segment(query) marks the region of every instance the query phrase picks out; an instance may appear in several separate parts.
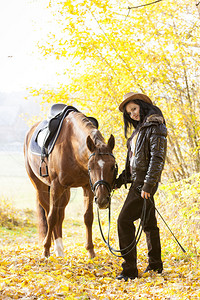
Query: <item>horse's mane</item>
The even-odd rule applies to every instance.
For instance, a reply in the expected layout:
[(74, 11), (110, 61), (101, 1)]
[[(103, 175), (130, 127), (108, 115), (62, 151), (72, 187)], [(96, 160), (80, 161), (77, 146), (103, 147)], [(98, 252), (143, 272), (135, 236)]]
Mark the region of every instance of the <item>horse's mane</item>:
[(82, 113), (79, 113), (79, 112), (75, 114), (77, 119), (78, 120), (79, 120), (88, 131), (88, 133), (92, 139), (95, 145), (99, 146), (101, 144), (105, 144), (105, 141), (101, 133), (87, 117)]

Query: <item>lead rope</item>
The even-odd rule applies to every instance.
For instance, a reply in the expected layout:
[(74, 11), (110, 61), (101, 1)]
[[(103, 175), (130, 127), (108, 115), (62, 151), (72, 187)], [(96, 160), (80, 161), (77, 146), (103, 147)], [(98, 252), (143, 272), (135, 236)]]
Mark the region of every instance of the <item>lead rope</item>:
[(148, 198), (156, 211), (159, 215), (166, 226), (174, 238), (176, 242), (184, 253), (186, 253), (186, 251), (180, 243), (172, 231), (167, 223), (164, 219), (161, 214), (158, 210), (153, 202), (150, 197)]
[[(144, 199), (144, 202), (141, 215), (140, 218), (140, 223), (137, 230), (136, 235), (132, 242), (126, 247), (122, 249), (118, 250), (117, 250), (110, 246), (110, 234), (111, 216), (111, 204), (109, 205), (108, 212), (108, 219), (109, 223), (108, 228), (108, 237), (107, 241), (106, 241), (102, 228), (100, 218), (98, 205), (97, 208), (97, 212), (98, 220), (100, 231), (101, 234), (104, 242), (108, 247), (110, 252), (115, 256), (118, 257), (123, 257), (131, 252), (137, 245), (140, 239), (142, 233), (142, 229), (143, 229), (146, 216), (146, 199)], [(121, 255), (116, 254), (113, 252), (122, 252), (127, 250), (130, 249), (125, 254)], [(131, 248), (131, 249), (128, 248), (132, 247)]]
[[(110, 252), (115, 256), (118, 257), (124, 257), (124, 255), (126, 255), (131, 252), (138, 243), (142, 233), (142, 229), (144, 228), (144, 225), (146, 217), (146, 200), (148, 200), (144, 198), (144, 202), (142, 211), (140, 219), (140, 223), (135, 237), (133, 241), (125, 248), (118, 250), (117, 250), (110, 246), (110, 240), (109, 242), (110, 236), (111, 214), (111, 204), (109, 205), (108, 216), (109, 223), (108, 230), (108, 238), (107, 242), (104, 236), (100, 220), (99, 209), (97, 205), (97, 209), (98, 221), (100, 230), (103, 240), (108, 247)], [(158, 210), (153, 202), (150, 197), (148, 199), (151, 203), (153, 205), (150, 209), (154, 208), (159, 215), (166, 226), (174, 238), (176, 242), (183, 252), (186, 253), (186, 251), (180, 243), (172, 231), (167, 223), (164, 219), (161, 214)], [(130, 248), (131, 247), (132, 247), (130, 250), (123, 255), (118, 255), (113, 252), (121, 252), (125, 251)], [(151, 212), (149, 210), (148, 217), (150, 213)]]

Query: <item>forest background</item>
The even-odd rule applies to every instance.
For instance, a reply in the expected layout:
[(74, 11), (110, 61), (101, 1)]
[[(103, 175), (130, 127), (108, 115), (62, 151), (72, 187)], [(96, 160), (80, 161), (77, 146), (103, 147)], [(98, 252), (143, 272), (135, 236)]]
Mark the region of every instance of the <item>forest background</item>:
[[(140, 284), (144, 292), (143, 297), (137, 286), (113, 286), (113, 290), (106, 293), (106, 282), (105, 275), (111, 272), (110, 267), (93, 279), (98, 287), (98, 292), (94, 292), (95, 287), (86, 288), (87, 283), (83, 283), (76, 273), (76, 284), (69, 276), (67, 284), (62, 276), (61, 298), (70, 294), (71, 299), (105, 299), (127, 299), (127, 291), (135, 294), (136, 299), (141, 296), (145, 299), (159, 299), (164, 292), (166, 299), (196, 299), (200, 296), (198, 281), (200, 275), (199, 271), (200, 243), (199, 237), (200, 223), (199, 213), (200, 173), (200, 86), (199, 82), (200, 74), (200, 32), (199, 25), (200, 19), (197, 7), (198, 1), (177, 1), (173, 0), (159, 1), (151, 5), (136, 7), (150, 2), (146, 1), (120, 1), (108, 0), (102, 1), (69, 0), (65, 1), (50, 1), (48, 8), (56, 24), (55, 33), (52, 27), (46, 38), (38, 43), (41, 54), (47, 57), (54, 57), (65, 66), (63, 76), (67, 80), (55, 88), (42, 87), (37, 89), (33, 88), (28, 89), (31, 96), (42, 98), (41, 107), (45, 114), (51, 104), (58, 102), (73, 105), (85, 114), (93, 116), (98, 119), (103, 136), (107, 139), (111, 133), (115, 136), (116, 144), (114, 153), (119, 166), (119, 173), (124, 169), (126, 153), (126, 141), (123, 134), (123, 119), (118, 107), (124, 94), (130, 91), (145, 93), (152, 99), (153, 103), (161, 108), (166, 120), (168, 131), (168, 142), (167, 157), (162, 179), (156, 199), (157, 206), (173, 227), (177, 236), (187, 249), (187, 254), (181, 256), (178, 247), (169, 241), (169, 235), (166, 228), (161, 224), (163, 231), (163, 255), (168, 264), (168, 275), (172, 273), (171, 279), (167, 283), (167, 276), (156, 278), (152, 275), (151, 279), (157, 283), (152, 286), (149, 280), (144, 279)], [(52, 259), (48, 266), (42, 262), (37, 260), (32, 252), (30, 260), (26, 265), (33, 269), (32, 260), (36, 261), (37, 269), (45, 273), (45, 268), (52, 267), (51, 263), (55, 263), (54, 268), (60, 269), (63, 262)], [(15, 283), (11, 281), (2, 285), (2, 294), (11, 295), (14, 291), (15, 284), (28, 288), (24, 278), (20, 273), (23, 281)], [(114, 197), (115, 208), (122, 205), (127, 191), (122, 188)], [(44, 298), (48, 294), (44, 284), (40, 284), (37, 292)], [(113, 269), (116, 273), (120, 265), (120, 261), (113, 258)], [(84, 265), (80, 264), (79, 273), (81, 269), (85, 277), (89, 276), (88, 270), (84, 269)], [(106, 250), (97, 238), (99, 254)], [(97, 277), (102, 275), (102, 288), (97, 282)], [(76, 271), (74, 266), (67, 270), (68, 275)], [(5, 267), (9, 267), (12, 275), (12, 268), (4, 258)], [(29, 120), (29, 124), (37, 121), (39, 117), (35, 117)], [(97, 259), (96, 263), (99, 269), (103, 261)], [(93, 269), (95, 262), (89, 261), (90, 269)], [(113, 212), (116, 220), (119, 209)], [(50, 296), (54, 297), (48, 284)], [(21, 263), (27, 260), (22, 256)], [(177, 281), (177, 287), (171, 283)], [(186, 281), (188, 288), (183, 288)], [(77, 291), (77, 281), (80, 288)], [(35, 251), (40, 252), (36, 246)], [(74, 256), (70, 259), (77, 260)], [(104, 260), (105, 266), (109, 267)], [(122, 290), (125, 294), (121, 295)]]
[(57, 60), (65, 58), (67, 62), (65, 72), (69, 83), (61, 86), (56, 90), (39, 89), (34, 95), (42, 95), (44, 103), (62, 102), (77, 106), (80, 110), (97, 118), (100, 124), (100, 130), (107, 139), (112, 132), (116, 140), (115, 154), (119, 165), (119, 171), (124, 170), (124, 162), (126, 155), (126, 143), (123, 132), (123, 119), (118, 107), (124, 94), (130, 91), (145, 93), (151, 98), (154, 104), (160, 107), (164, 114), (168, 130), (168, 144), (166, 164), (162, 179), (164, 186), (160, 189), (164, 199), (173, 198), (174, 204), (181, 203), (186, 212), (187, 221), (198, 218), (199, 208), (198, 203), (200, 164), (200, 86), (199, 82), (200, 74), (200, 58), (199, 49), (200, 45), (199, 18), (197, 7), (190, 1), (159, 1), (154, 4), (137, 8), (138, 1), (134, 2), (135, 6), (126, 1), (104, 1), (100, 3), (96, 1), (66, 1), (61, 3), (52, 1), (49, 6), (53, 13), (59, 28), (55, 32), (51, 30), (45, 43), (38, 43), (44, 56), (56, 56)]

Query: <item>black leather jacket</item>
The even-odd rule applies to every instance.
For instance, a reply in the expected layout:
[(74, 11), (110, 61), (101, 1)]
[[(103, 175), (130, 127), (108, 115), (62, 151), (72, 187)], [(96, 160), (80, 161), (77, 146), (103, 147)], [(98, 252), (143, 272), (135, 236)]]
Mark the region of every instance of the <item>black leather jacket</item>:
[(151, 193), (153, 188), (160, 180), (165, 161), (167, 144), (167, 129), (164, 123), (163, 117), (154, 113), (153, 115), (148, 116), (143, 124), (140, 128), (138, 134), (135, 146), (135, 154), (133, 164), (130, 170), (129, 156), (129, 152), (127, 155), (126, 168), (118, 178), (116, 181), (116, 187), (120, 187), (121, 185), (129, 182), (136, 181), (142, 184), (142, 189), (146, 192)]

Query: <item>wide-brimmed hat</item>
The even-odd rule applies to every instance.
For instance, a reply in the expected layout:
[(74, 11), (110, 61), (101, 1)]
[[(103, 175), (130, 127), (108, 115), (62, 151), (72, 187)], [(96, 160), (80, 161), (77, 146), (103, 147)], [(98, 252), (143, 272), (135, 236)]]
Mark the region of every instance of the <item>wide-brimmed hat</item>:
[(147, 96), (143, 94), (139, 93), (130, 92), (128, 93), (123, 96), (123, 100), (121, 104), (119, 105), (119, 109), (122, 113), (123, 111), (124, 105), (128, 102), (132, 100), (137, 100), (135, 99), (141, 100), (147, 103), (152, 104), (153, 104), (150, 98)]

